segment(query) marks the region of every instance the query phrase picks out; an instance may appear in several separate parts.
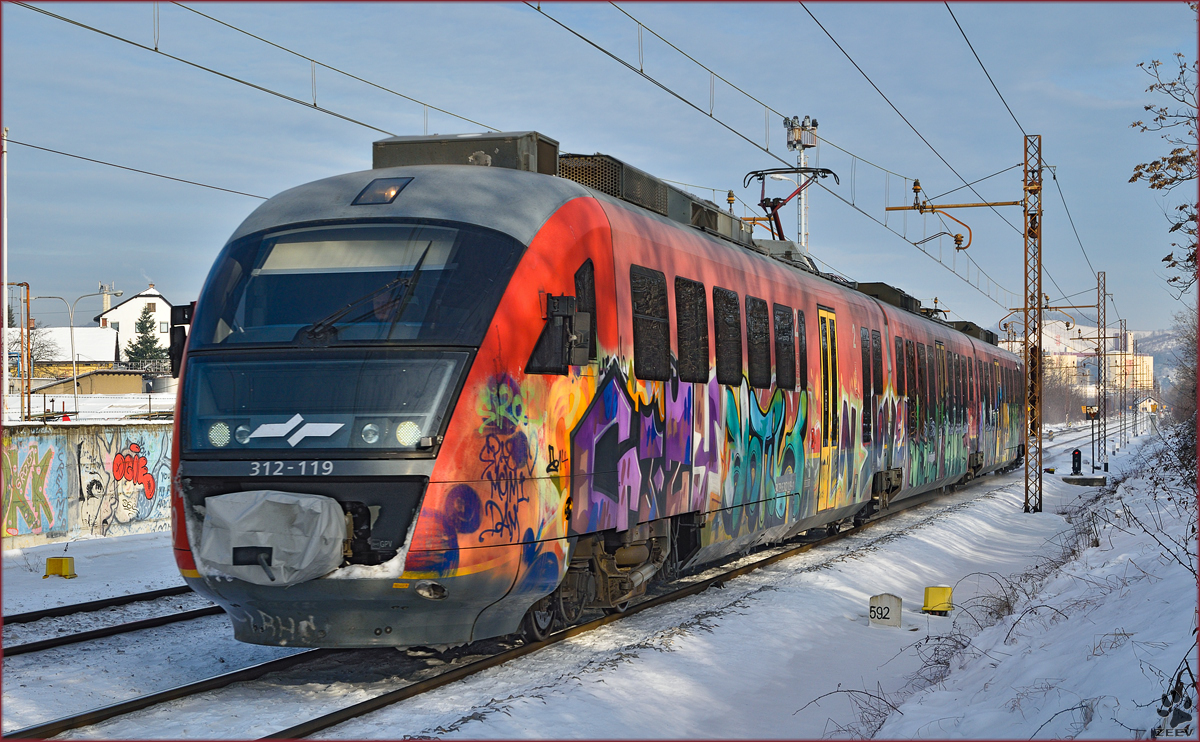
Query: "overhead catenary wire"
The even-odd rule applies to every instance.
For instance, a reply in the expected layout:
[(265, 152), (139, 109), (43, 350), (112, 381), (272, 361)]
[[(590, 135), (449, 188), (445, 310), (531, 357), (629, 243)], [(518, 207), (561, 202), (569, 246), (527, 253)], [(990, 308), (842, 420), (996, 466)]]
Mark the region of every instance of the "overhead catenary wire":
[[(957, 177), (982, 201), (987, 201), (968, 182), (940, 153), (899, 110), (853, 59), (801, 0), (799, 4), (818, 26), (868, 82), (892, 109), (918, 137), (946, 166)], [(990, 209), (1015, 231), (1020, 234), (1021, 230), (1010, 222), (993, 207), (989, 206)]]
[(172, 176), (122, 165), (92, 158), (26, 143), (9, 138), (8, 142), (33, 149), (120, 169), (214, 190), (264, 200), (269, 199), (267, 197)]
[(18, 0), (14, 0), (14, 4), (63, 22), (165, 57), (189, 66), (294, 103), (311, 110), (315, 110), (348, 122), (391, 136), (396, 136), (394, 133), (329, 109), (299, 99), (263, 86), (165, 52), (118, 35), (51, 12), (42, 8)]
[[(641, 69), (623, 59), (547, 13), (541, 7), (525, 2), (526, 6), (542, 15), (553, 22), (557, 25), (631, 71), (650, 82), (664, 91), (687, 105), (691, 108), (710, 118), (740, 138), (749, 143), (757, 149), (778, 161), (788, 166), (793, 164), (785, 160), (761, 145), (752, 139), (723, 121), (716, 117), (711, 115), (700, 106), (690, 101), (663, 83), (654, 78)], [(894, 234), (920, 250), (928, 257), (934, 260), (951, 272), (962, 278), (955, 270), (913, 242), (878, 219), (864, 211), (854, 204), (844, 199), (840, 196), (819, 183), (824, 191), (825, 190), (846, 203), (856, 210), (872, 219), (890, 232)], [(990, 284), (996, 288), (1011, 297), (1016, 297), (1015, 293), (1005, 288), (993, 280), (989, 274), (982, 270), (974, 259), (967, 255), (968, 262), (976, 267), (979, 273), (987, 277)], [(965, 281), (974, 288), (982, 293), (995, 303), (1003, 308), (1008, 309), (1005, 305), (1001, 303), (977, 286), (963, 279)], [(861, 161), (873, 164), (863, 158), (859, 157), (839, 147), (836, 147), (840, 150)], [(912, 179), (894, 172), (879, 168), (892, 175), (895, 175), (907, 181)], [(761, 105), (763, 105), (765, 110), (769, 110), (777, 113), (775, 110), (746, 94)], [(642, 24), (627, 13), (624, 13), (629, 17), (639, 23), (639, 27), (646, 27)], [(652, 34), (661, 39), (660, 35), (651, 30)], [(715, 75), (716, 73), (704, 67), (711, 74)], [(672, 45), (672, 48), (677, 48)]]
[[(1015, 123), (1023, 136), (1028, 136), (982, 61), (962, 26), (958, 21), (948, 3), (943, 2), (951, 17), (991, 85)], [(1076, 228), (1060, 184), (1057, 179), (1056, 168), (1052, 166), (1046, 166), (1050, 171), (1066, 213), (1071, 227), (1090, 271), (1095, 278), (1096, 273)], [(1054, 285), (1063, 295), (1062, 299), (1068, 298), (1065, 291), (1061, 289), (1048, 270), (1043, 267), (1044, 272)], [(1114, 312), (1116, 307), (1114, 302)]]
[[(730, 87), (779, 117), (784, 118), (784, 114), (732, 82), (702, 63), (646, 25), (614, 2), (609, 2), (613, 7), (664, 43), (710, 74), (714, 78), (719, 79)], [(828, 145), (875, 168), (891, 175), (909, 180), (914, 179), (892, 171), (853, 153), (822, 137), (812, 132), (815, 138)], [(710, 103), (713, 96), (710, 89)]]
[(944, 4), (950, 14), (952, 19), (972, 52), (988, 80), (1022, 133), (1022, 135), (1027, 136), (1024, 129), (999, 90), (975, 49), (946, 1)]
[(245, 30), (225, 21), (178, 2), (173, 2), (174, 5), (207, 19), (213, 22), (307, 61), (313, 65), (321, 67), (372, 87), (460, 120), (486, 129), (490, 131), (500, 131), (500, 129), (467, 117), (418, 99), (356, 75), (323, 62)]

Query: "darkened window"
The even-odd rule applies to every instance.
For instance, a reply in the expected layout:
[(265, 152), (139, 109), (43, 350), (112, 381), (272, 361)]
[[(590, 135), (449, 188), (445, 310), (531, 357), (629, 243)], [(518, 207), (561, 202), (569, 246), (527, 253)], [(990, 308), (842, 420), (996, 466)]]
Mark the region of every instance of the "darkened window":
[(884, 390), (883, 356), (881, 332), (872, 329), (871, 336), (874, 394), (882, 397)]
[(713, 287), (713, 302), (716, 348), (716, 376), (719, 384), (737, 386), (741, 385), (742, 371), (741, 317), (738, 293), (719, 287)]
[(944, 347), (940, 344), (935, 346), (937, 351), (936, 356), (936, 363), (934, 371), (934, 377), (937, 381), (937, 403), (942, 406), (943, 414), (948, 413), (948, 380), (946, 364), (946, 353)]
[(963, 391), (961, 356), (957, 353), (953, 354), (954, 367), (953, 371), (954, 391), (955, 418), (957, 422), (961, 422), (963, 406), (963, 400), (962, 389)]
[(589, 257), (576, 272), (575, 277), (576, 311), (590, 313), (590, 328), (592, 341), (589, 350), (589, 360), (596, 360), (598, 343), (594, 265)]
[(967, 373), (967, 382), (968, 404), (973, 406), (975, 399), (975, 386), (974, 365), (968, 356), (966, 363)]
[(795, 389), (796, 359), (792, 308), (786, 305), (774, 304), (773, 307), (776, 369), (776, 386), (780, 389), (791, 391)]
[[(929, 418), (936, 424), (940, 422), (936, 416), (942, 408), (944, 390), (943, 385), (945, 373), (938, 373), (938, 366), (946, 370), (946, 363), (941, 346), (929, 346), (924, 358), (929, 364)], [(937, 364), (938, 358), (941, 358), (942, 364)]]
[(908, 403), (908, 432), (910, 436), (915, 435), (918, 429), (918, 406), (919, 386), (917, 380), (917, 363), (914, 340), (905, 340), (905, 350)]
[(865, 327), (860, 327), (861, 378), (861, 387), (863, 400), (866, 401), (869, 396), (872, 385), (872, 381), (870, 351), (870, 336), (869, 329)]
[(667, 380), (670, 376), (668, 308), (665, 277), (662, 272), (633, 265), (630, 269), (631, 295), (633, 314), (634, 372), (636, 377), (643, 380)]
[(770, 351), (771, 337), (768, 308), (767, 304), (764, 300), (747, 296), (746, 302), (747, 345), (748, 361), (748, 383), (753, 387), (765, 389), (771, 387), (771, 360)]
[(709, 349), (707, 307), (705, 288), (702, 283), (676, 276), (675, 281), (676, 315), (678, 348), (678, 372), (680, 380), (686, 382), (703, 383), (708, 381), (709, 371)]
[(862, 408), (861, 413), (862, 442), (867, 443), (872, 440), (872, 414), (873, 406), (871, 398), (872, 380), (870, 352), (870, 336), (869, 329), (861, 326), (860, 331)]
[(929, 398), (927, 381), (928, 371), (925, 345), (918, 342), (916, 347), (917, 353), (917, 367), (919, 407), (919, 422), (922, 429), (926, 420), (928, 419), (928, 411), (927, 411)]
[(895, 390), (897, 397), (904, 397), (906, 393), (905, 378), (904, 347), (904, 339), (898, 336), (895, 339), (895, 353), (894, 382)]
[(807, 390), (808, 372), (808, 360), (806, 336), (806, 329), (804, 312), (802, 310), (798, 312), (797, 322), (798, 344), (798, 352), (799, 366), (798, 370), (799, 380), (799, 388), (802, 392)]
[(959, 410), (960, 418), (960, 422), (965, 422), (966, 417), (965, 412), (967, 404), (967, 398), (966, 365), (962, 356), (956, 353), (956, 368), (957, 374), (956, 379)]

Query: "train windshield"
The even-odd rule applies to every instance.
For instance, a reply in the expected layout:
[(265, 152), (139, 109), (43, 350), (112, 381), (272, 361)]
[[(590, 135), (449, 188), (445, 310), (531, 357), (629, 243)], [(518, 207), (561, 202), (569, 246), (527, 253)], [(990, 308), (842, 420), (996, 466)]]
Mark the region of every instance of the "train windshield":
[(422, 223), (360, 223), (282, 230), (233, 243), (225, 251), (204, 289), (189, 341), (191, 349), (245, 345), (328, 345), (367, 342), (455, 345), (479, 345), (523, 248), (517, 241), (502, 234), (471, 226)]
[(183, 449), (195, 452), (247, 452), (265, 449), (292, 451), (357, 449), (357, 453), (423, 450), (438, 433), (470, 354), (466, 351), (342, 349), (317, 350), (300, 357), (290, 353), (282, 364), (279, 351), (212, 354), (198, 354), (189, 360), (184, 392), (192, 407), (183, 427)]

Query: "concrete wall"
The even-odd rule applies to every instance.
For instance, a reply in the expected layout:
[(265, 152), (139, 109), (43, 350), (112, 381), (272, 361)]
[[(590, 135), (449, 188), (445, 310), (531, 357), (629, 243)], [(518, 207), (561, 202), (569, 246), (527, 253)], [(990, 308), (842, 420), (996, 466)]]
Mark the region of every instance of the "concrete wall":
[(169, 486), (172, 427), (170, 422), (107, 423), (101, 424), (75, 423), (6, 425), (3, 432), (3, 549), (22, 548), (57, 541), (169, 530)]

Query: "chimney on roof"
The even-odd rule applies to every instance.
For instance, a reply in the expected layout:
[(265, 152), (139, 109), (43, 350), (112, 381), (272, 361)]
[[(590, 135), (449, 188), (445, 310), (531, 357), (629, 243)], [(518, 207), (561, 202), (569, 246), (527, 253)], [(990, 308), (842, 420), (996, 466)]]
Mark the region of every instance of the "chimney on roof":
[(154, 284), (153, 283), (149, 283), (149, 288), (153, 289), (154, 288)]

